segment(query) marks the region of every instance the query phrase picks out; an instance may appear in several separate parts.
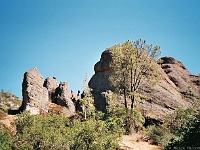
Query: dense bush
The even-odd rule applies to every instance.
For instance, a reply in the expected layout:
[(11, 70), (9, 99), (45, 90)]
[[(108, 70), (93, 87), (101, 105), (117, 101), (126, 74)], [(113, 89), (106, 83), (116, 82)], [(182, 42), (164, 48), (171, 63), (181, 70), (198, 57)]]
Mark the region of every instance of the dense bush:
[(149, 138), (153, 140), (155, 144), (157, 144), (164, 148), (165, 147), (169, 144), (167, 143), (170, 143), (171, 139), (175, 136), (170, 132), (170, 130), (164, 126), (157, 126), (153, 125), (148, 127), (146, 133), (147, 131), (146, 135), (147, 134)]
[(107, 128), (107, 124), (103, 121), (99, 120), (89, 119), (88, 121), (82, 122), (76, 121), (78, 120), (73, 121), (74, 125), (72, 127), (70, 131), (70, 149), (77, 150), (106, 150), (113, 150), (113, 149), (118, 147), (118, 142), (119, 138), (117, 133), (113, 132)]
[(195, 147), (199, 147), (200, 145), (199, 139), (200, 135), (200, 112), (198, 115), (193, 109), (190, 108), (186, 109), (179, 109), (177, 110), (172, 114), (167, 117), (165, 123), (159, 126), (151, 126), (147, 128), (147, 135), (157, 143), (164, 148), (169, 149), (181, 148), (182, 149), (188, 149), (188, 148), (192, 149)]
[(63, 149), (70, 150), (86, 150), (90, 149), (93, 150), (100, 149), (98, 150), (110, 149), (114, 149), (118, 147), (119, 134), (116, 132), (110, 130), (110, 126), (104, 121), (101, 120), (97, 120), (93, 118), (89, 119), (86, 121), (82, 121), (75, 119), (70, 120), (59, 115), (49, 115), (45, 116), (37, 115), (31, 115), (28, 113), (24, 113), (20, 115), (16, 121), (17, 134), (13, 139), (13, 149), (18, 149), (22, 150), (24, 149), (53, 150), (65, 150)]
[(59, 115), (51, 116), (49, 115), (44, 117), (39, 115), (34, 116), (29, 114), (30, 113), (24, 113), (20, 115), (19, 115), (17, 120), (16, 121), (16, 125), (17, 133), (13, 140), (13, 145), (14, 149), (40, 149), (47, 150), (47, 149), (51, 150), (68, 149), (67, 133), (67, 129), (66, 127), (68, 123), (68, 120)]
[(11, 139), (9, 134), (6, 130), (5, 132), (1, 124), (0, 125), (0, 150), (11, 150)]
[(199, 136), (200, 138), (200, 113), (199, 113), (194, 116), (196, 118), (189, 122), (188, 121), (188, 126), (186, 126), (182, 128), (181, 128), (176, 132), (179, 133), (181, 138), (173, 140), (166, 148), (167, 149), (177, 148), (186, 149), (196, 149), (200, 147)]
[(106, 99), (107, 103), (107, 115), (108, 115), (113, 118), (115, 118), (116, 117), (121, 119), (122, 123), (122, 126), (125, 130), (127, 135), (133, 131), (139, 131), (143, 129), (143, 124), (145, 123), (145, 119), (140, 112), (139, 112), (135, 109), (128, 109), (122, 105), (121, 105), (119, 101), (120, 97), (116, 94), (110, 91), (107, 91), (105, 94)]

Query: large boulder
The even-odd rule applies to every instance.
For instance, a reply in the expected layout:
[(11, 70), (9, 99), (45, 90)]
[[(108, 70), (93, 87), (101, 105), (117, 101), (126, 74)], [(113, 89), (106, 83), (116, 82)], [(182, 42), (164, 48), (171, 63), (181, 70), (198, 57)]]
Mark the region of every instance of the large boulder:
[(74, 104), (72, 100), (72, 95), (70, 91), (69, 92), (68, 83), (66, 82), (60, 82), (59, 86), (56, 88), (55, 95), (55, 103), (58, 105), (66, 107), (67, 111), (68, 109), (71, 114), (75, 113), (75, 108)]
[[(186, 108), (192, 105), (191, 101), (183, 96), (181, 92), (187, 90), (190, 85), (189, 81), (190, 81), (198, 85), (199, 81), (196, 79), (191, 74), (184, 66), (181, 62), (178, 61), (171, 57), (162, 57), (163, 62), (158, 66), (160, 72), (162, 76), (161, 80), (155, 85), (151, 87), (146, 86), (145, 83), (141, 84), (139, 90), (142, 94), (147, 96), (147, 99), (141, 99), (137, 102), (135, 107), (137, 107), (141, 112), (146, 117), (152, 118), (158, 120), (164, 120), (165, 116), (173, 111), (178, 108)], [(99, 62), (97, 62), (94, 66), (95, 73), (89, 82), (89, 86), (92, 90), (95, 101), (95, 106), (98, 110), (105, 111), (106, 109), (106, 100), (103, 93), (107, 90), (113, 90), (109, 83), (109, 77), (112, 73), (110, 69), (110, 63), (112, 59), (112, 48), (110, 48), (105, 50), (102, 54)], [(191, 81), (191, 75), (193, 78)]]
[(46, 88), (44, 87), (43, 86), (44, 80), (42, 76), (39, 72), (37, 68), (34, 68), (24, 73), (24, 77), (22, 85), (22, 91), (23, 99), (21, 107), (21, 111), (27, 110), (30, 111), (31, 114), (36, 114), (48, 112), (48, 92)]

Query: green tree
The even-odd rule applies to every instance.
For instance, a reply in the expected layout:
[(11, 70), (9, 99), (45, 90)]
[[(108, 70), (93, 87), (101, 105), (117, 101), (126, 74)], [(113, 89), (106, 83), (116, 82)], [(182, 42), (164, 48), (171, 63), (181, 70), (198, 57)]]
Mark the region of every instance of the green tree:
[(157, 68), (159, 66), (155, 63), (157, 59), (160, 54), (160, 47), (147, 44), (145, 41), (140, 39), (134, 42), (130, 41), (129, 40), (122, 44), (115, 45), (112, 49), (112, 60), (110, 65), (113, 72), (109, 79), (111, 83), (116, 89), (117, 92), (122, 93), (123, 93), (125, 107), (128, 108), (127, 97), (131, 97), (131, 108), (135, 107), (134, 106), (135, 96), (137, 93), (138, 89), (142, 82), (145, 82), (146, 85), (152, 85), (152, 84), (157, 82), (160, 77), (160, 75)]

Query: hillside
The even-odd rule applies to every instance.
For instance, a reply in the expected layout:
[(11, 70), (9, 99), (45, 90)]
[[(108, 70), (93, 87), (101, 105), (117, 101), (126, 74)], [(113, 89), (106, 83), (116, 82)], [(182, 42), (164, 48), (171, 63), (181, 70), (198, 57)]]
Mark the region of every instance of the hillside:
[(7, 113), (9, 109), (10, 110), (15, 110), (19, 109), (20, 105), (21, 107), (22, 100), (20, 99), (16, 96), (10, 92), (6, 92), (3, 90), (1, 90), (0, 95), (0, 110), (1, 110)]

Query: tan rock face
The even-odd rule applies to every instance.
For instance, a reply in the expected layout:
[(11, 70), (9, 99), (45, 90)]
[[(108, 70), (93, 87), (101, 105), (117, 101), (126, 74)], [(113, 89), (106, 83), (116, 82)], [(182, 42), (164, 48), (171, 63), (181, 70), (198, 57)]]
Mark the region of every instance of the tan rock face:
[(48, 92), (46, 88), (44, 87), (43, 86), (44, 81), (42, 75), (38, 72), (37, 68), (33, 68), (27, 72), (25, 72), (23, 81), (22, 86), (22, 90), (23, 100), (21, 108), (22, 111), (26, 110), (30, 111), (31, 114), (38, 114), (41, 112), (48, 112)]
[[(182, 91), (186, 91), (191, 84), (197, 92), (200, 89), (199, 86), (200, 79), (198, 79), (188, 71), (182, 63), (178, 61), (171, 57), (164, 57), (160, 59), (164, 60), (163, 61), (159, 68), (162, 75), (162, 79), (153, 87), (147, 87), (144, 82), (140, 87), (140, 92), (148, 97), (147, 101), (142, 99), (135, 105), (139, 105), (141, 112), (147, 117), (156, 119), (161, 120), (169, 113), (173, 112), (176, 108), (183, 108), (190, 107), (192, 103), (187, 99), (183, 97)], [(104, 92), (107, 90), (112, 90), (110, 85), (108, 79), (111, 74), (109, 66), (112, 59), (111, 49), (107, 49), (102, 53), (100, 61), (96, 63), (94, 67), (95, 73), (89, 82), (89, 86), (93, 89), (93, 93), (95, 100), (95, 107), (100, 110), (106, 110), (106, 102), (103, 96), (102, 92)]]
[(185, 67), (182, 63), (178, 61), (171, 57), (164, 57), (160, 59), (164, 60), (163, 61), (163, 63), (161, 65), (162, 68), (165, 72), (169, 78), (176, 86), (180, 88), (181, 91), (185, 91), (187, 90), (189, 85), (188, 84), (190, 81), (191, 74)]

